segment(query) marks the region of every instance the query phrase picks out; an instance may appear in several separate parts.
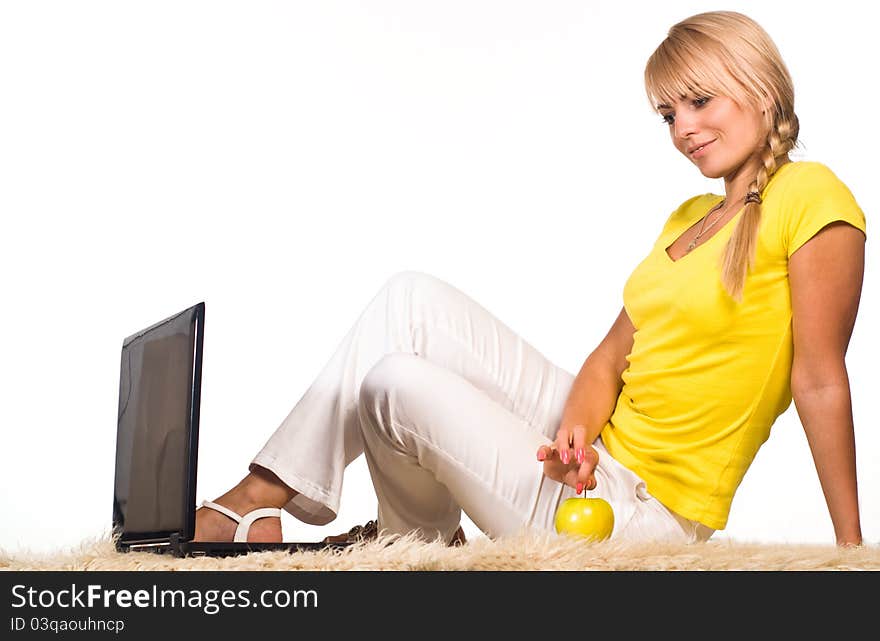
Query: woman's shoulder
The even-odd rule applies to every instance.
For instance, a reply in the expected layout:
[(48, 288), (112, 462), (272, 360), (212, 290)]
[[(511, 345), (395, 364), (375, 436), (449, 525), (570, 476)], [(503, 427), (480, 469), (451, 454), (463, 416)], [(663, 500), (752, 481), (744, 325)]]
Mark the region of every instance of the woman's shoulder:
[(713, 206), (723, 199), (722, 195), (711, 193), (702, 193), (688, 198), (684, 201), (672, 212), (667, 221), (666, 226), (667, 228), (671, 225), (690, 222), (702, 216)]
[(815, 193), (820, 193), (828, 189), (841, 189), (848, 190), (845, 184), (835, 172), (826, 164), (819, 161), (809, 160), (789, 161), (780, 167), (773, 175), (768, 185), (768, 189), (772, 186), (777, 187), (780, 192), (798, 192), (806, 194)]
[(844, 181), (827, 164), (816, 161), (799, 160), (787, 163), (780, 168), (766, 188), (764, 194), (765, 210), (769, 218), (779, 217), (780, 221), (803, 215), (809, 211), (840, 210), (859, 210), (858, 219), (864, 217), (852, 192)]
[(801, 160), (787, 163), (781, 167), (768, 185), (762, 209), (762, 217), (764, 232), (767, 237), (777, 239), (789, 257), (799, 247), (827, 224), (839, 220), (847, 222), (864, 232), (866, 228), (865, 216), (854, 196), (848, 187), (829, 166), (821, 162)]

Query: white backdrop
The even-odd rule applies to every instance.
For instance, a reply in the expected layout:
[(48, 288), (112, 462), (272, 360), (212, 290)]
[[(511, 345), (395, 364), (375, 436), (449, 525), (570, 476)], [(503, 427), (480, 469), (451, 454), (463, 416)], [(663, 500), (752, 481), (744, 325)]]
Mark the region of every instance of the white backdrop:
[[(368, 301), (392, 273), (412, 269), (431, 273), (467, 292), (559, 365), (574, 373), (607, 331), (620, 308), (624, 281), (650, 248), (670, 211), (691, 194), (724, 191), (677, 153), (643, 93), (643, 65), (673, 23), (697, 12), (720, 8), (739, 10), (757, 19), (773, 36), (794, 76), (803, 147), (793, 157), (824, 162), (849, 186), (867, 215), (870, 235), (878, 205), (876, 178), (876, 65), (880, 52), (874, 26), (859, 1), (809, 2), (648, 3), (502, 0), (262, 2), (7, 2), (0, 5), (0, 207), (2, 214), (2, 355), (0, 546), (8, 550), (55, 550), (110, 531), (120, 348), (123, 337), (201, 300), (207, 307), (198, 498), (213, 498), (241, 479), (252, 456), (298, 400)], [(715, 537), (770, 542), (833, 542), (833, 531), (794, 404), (779, 419), (736, 496), (728, 528)], [(869, 241), (861, 308), (847, 356), (857, 436), (862, 524), (866, 542), (880, 542), (880, 484), (875, 376), (878, 287), (876, 243)], [(348, 469), (339, 519), (321, 529), (283, 517), (287, 540), (315, 540), (375, 517), (376, 501), (362, 457)], [(480, 534), (466, 519), (468, 536)]]

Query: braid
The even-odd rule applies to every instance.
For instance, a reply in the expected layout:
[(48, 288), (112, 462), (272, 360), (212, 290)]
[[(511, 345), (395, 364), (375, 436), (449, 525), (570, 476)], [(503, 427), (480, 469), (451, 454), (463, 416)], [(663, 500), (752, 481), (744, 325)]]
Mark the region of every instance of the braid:
[[(744, 210), (728, 243), (722, 257), (721, 276), (723, 286), (735, 301), (741, 302), (748, 272), (754, 263), (757, 246), (758, 231), (761, 218), (761, 203), (747, 200)], [(771, 129), (761, 155), (762, 164), (755, 179), (747, 191), (762, 193), (779, 166), (780, 160), (786, 157), (796, 144), (799, 126), (797, 116), (792, 113), (790, 117), (779, 113), (776, 121)]]

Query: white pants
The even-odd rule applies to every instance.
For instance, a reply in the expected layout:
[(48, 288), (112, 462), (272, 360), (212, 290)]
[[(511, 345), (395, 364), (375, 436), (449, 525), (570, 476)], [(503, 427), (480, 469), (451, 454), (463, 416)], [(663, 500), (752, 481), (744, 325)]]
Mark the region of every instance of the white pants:
[[(574, 376), (556, 366), (476, 302), (446, 282), (412, 270), (394, 275), (371, 300), (320, 374), (252, 462), (266, 468), (299, 493), (284, 508), (303, 522), (322, 526), (335, 519), (339, 506), (345, 467), (364, 452), (378, 500), (379, 528), (395, 534), (416, 531), (426, 540), (449, 540), (459, 526), (462, 508), (477, 527), (493, 539), (527, 530), (553, 530), (556, 509), (563, 500), (575, 496), (574, 489), (543, 476), (543, 464), (535, 458), (540, 445), (550, 443), (555, 437)], [(671, 512), (647, 492), (643, 480), (612, 458), (598, 439), (593, 443), (599, 454), (596, 489), (586, 494), (608, 499), (616, 515), (612, 538), (689, 542), (707, 539), (714, 531)]]

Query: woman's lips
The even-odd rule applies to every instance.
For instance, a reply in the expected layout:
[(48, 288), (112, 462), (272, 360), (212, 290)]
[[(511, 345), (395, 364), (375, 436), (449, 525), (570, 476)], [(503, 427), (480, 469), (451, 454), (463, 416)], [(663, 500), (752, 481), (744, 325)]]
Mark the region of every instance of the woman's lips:
[(697, 158), (701, 157), (706, 154), (708, 149), (714, 142), (714, 140), (707, 143), (701, 147), (691, 153), (692, 158)]

